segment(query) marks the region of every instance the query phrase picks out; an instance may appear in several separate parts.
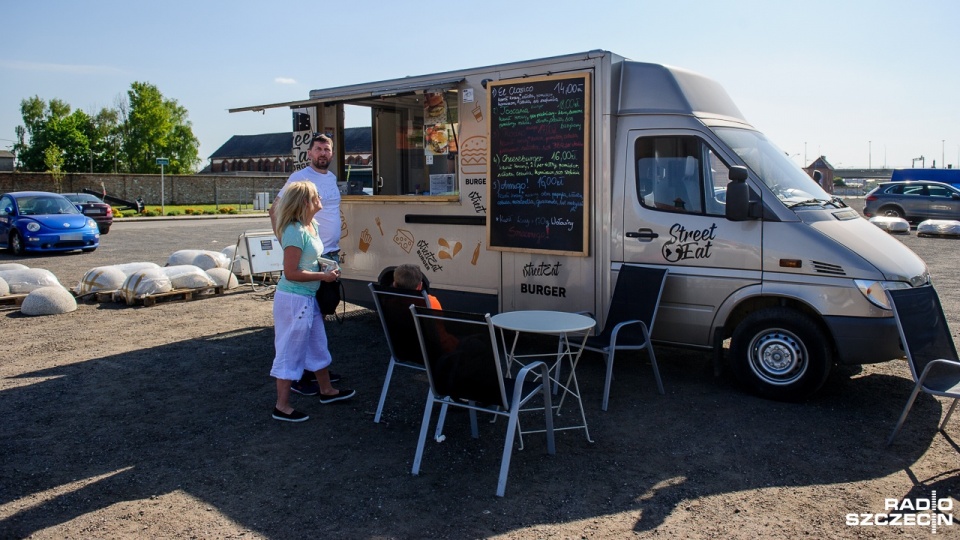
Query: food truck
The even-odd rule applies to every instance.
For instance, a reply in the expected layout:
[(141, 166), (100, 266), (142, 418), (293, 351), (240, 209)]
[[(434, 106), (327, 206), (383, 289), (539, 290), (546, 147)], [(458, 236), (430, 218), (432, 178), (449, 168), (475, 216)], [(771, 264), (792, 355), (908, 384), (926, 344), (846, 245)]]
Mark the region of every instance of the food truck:
[[(717, 361), (725, 356), (740, 379), (757, 394), (776, 399), (803, 399), (821, 386), (833, 365), (873, 363), (903, 357), (885, 289), (929, 285), (929, 272), (920, 257), (823, 190), (765, 136), (750, 125), (719, 83), (685, 69), (629, 60), (605, 50), (582, 53), (311, 91), (306, 100), (239, 108), (230, 112), (289, 106), (295, 117), (294, 153), (303, 161), (313, 131), (331, 134), (340, 157), (332, 168), (342, 182), (341, 219), (342, 269), (347, 301), (370, 305), (366, 283), (377, 280), (382, 268), (405, 263), (419, 264), (445, 309), (488, 312), (537, 309), (595, 313), (600, 330), (622, 265), (668, 268), (653, 337), (656, 343), (712, 351)], [(346, 106), (368, 118), (372, 133), (371, 182), (367, 190), (347, 189), (342, 140)]]

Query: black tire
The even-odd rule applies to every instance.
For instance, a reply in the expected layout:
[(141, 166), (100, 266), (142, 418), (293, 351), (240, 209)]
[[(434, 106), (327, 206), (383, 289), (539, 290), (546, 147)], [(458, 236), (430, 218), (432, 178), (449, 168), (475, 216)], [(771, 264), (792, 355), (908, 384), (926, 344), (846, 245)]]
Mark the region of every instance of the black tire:
[(792, 309), (779, 307), (760, 310), (749, 315), (739, 324), (732, 335), (731, 354), (731, 367), (737, 377), (751, 392), (764, 398), (783, 401), (797, 401), (805, 399), (814, 393), (822, 386), (830, 372), (832, 364), (832, 349), (828, 346), (829, 341), (817, 324), (807, 316)]
[(885, 206), (880, 208), (877, 215), (889, 217), (905, 218), (904, 212), (899, 207), (893, 206)]
[(11, 232), (8, 244), (10, 252), (15, 255), (20, 256), (25, 254), (25, 246), (22, 237), (18, 231)]
[(99, 232), (101, 235), (105, 235), (109, 233), (110, 226), (104, 226), (99, 228)]

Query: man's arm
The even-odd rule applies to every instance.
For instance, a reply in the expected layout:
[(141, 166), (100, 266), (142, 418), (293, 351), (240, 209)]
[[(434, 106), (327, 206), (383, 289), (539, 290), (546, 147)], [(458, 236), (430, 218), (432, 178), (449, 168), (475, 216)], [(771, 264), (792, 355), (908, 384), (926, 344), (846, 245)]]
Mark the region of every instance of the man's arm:
[(270, 218), (271, 225), (271, 229), (275, 231), (276, 229), (276, 225), (275, 223), (276, 217), (274, 213), (274, 209), (277, 203), (281, 199), (278, 195), (268, 209), (268, 214)]

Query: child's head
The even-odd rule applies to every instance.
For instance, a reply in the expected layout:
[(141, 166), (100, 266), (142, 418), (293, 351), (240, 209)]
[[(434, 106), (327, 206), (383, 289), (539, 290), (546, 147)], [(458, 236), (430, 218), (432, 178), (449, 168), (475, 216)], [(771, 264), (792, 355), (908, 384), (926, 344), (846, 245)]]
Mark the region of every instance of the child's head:
[(394, 271), (393, 285), (398, 288), (418, 290), (422, 287), (423, 275), (420, 269), (416, 265), (410, 264), (403, 264), (396, 267)]

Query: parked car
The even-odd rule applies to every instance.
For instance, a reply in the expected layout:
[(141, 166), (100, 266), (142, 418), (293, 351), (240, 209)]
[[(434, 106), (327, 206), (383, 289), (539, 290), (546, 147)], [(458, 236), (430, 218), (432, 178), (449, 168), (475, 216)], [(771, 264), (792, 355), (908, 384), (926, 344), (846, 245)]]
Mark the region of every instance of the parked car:
[(67, 193), (62, 195), (75, 204), (80, 206), (80, 209), (83, 214), (95, 220), (98, 224), (99, 230), (102, 235), (108, 233), (113, 221), (113, 211), (111, 206), (96, 196), (88, 193)]
[(868, 217), (881, 216), (900, 217), (912, 222), (917, 222), (927, 219), (937, 219), (960, 220), (960, 190), (951, 185), (939, 182), (923, 181), (883, 182), (868, 193), (865, 199), (864, 215)]
[(53, 193), (32, 191), (6, 193), (0, 197), (0, 248), (4, 247), (17, 256), (28, 252), (53, 252), (79, 250), (92, 253), (99, 246), (100, 234), (97, 223), (92, 219), (82, 214), (74, 204), (61, 195)]

